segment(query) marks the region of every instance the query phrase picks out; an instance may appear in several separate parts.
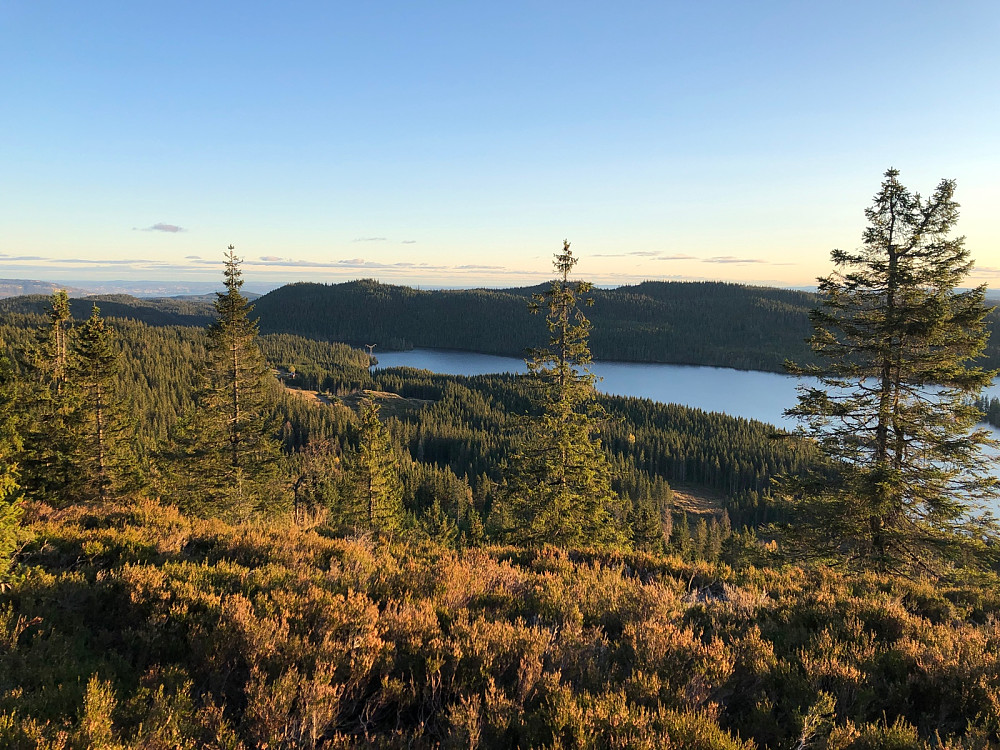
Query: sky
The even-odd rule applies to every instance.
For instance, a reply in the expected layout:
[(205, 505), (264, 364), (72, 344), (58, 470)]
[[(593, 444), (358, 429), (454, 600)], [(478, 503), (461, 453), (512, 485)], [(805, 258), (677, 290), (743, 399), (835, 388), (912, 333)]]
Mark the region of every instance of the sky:
[(552, 256), (570, 239), (582, 278), (611, 286), (653, 279), (709, 279), (802, 287), (831, 271), (830, 250), (858, 247), (867, 207), (888, 167), (899, 169), (902, 183), (927, 196), (943, 178), (955, 179), (963, 214), (958, 228), (978, 266), (969, 281), (1000, 286), (1000, 44), (1000, 3), (893, 1), (782, 2), (730, 0), (634, 2), (338, 2), (61, 2), (2, 0), (0, 9), (0, 277), (69, 281), (122, 279), (221, 280), (223, 252), (235, 244), (247, 282), (338, 281), (367, 277), (417, 286), (515, 286), (550, 279)]

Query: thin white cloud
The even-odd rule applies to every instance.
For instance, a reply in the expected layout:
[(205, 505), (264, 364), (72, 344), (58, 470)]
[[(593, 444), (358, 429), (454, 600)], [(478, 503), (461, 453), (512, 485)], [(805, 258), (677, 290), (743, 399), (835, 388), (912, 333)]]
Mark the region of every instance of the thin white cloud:
[(142, 229), (141, 231), (152, 231), (168, 233), (177, 233), (184, 232), (187, 230), (180, 226), (172, 224), (160, 222), (148, 227)]
[(706, 258), (701, 261), (707, 263), (732, 264), (765, 264), (769, 262), (761, 259), (745, 258), (741, 258), (734, 256), (714, 256), (716, 257)]
[(979, 277), (994, 277), (1000, 274), (1000, 268), (987, 266), (975, 266), (969, 273), (970, 276)]
[(389, 240), (385, 237), (360, 237), (355, 239), (351, 241), (356, 243), (361, 242), (386, 242)]

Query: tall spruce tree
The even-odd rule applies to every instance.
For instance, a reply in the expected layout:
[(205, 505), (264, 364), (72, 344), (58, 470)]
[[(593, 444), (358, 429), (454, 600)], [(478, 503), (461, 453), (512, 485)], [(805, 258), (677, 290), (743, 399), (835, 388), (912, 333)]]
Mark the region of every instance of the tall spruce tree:
[(258, 324), (250, 317), (253, 307), (240, 291), (243, 283), (240, 267), (242, 259), (236, 256), (234, 246), (230, 245), (225, 256), (224, 276), (225, 292), (218, 292), (215, 303), (218, 319), (208, 327), (207, 358), (194, 412), (183, 419), (175, 434), (175, 450), (168, 470), (179, 493), (180, 504), (188, 510), (207, 515), (217, 515), (233, 519), (245, 519), (268, 503), (272, 491), (271, 482), (279, 452), (275, 429), (269, 417), (267, 397), (273, 378), (258, 343)]
[(340, 522), (345, 526), (366, 528), (381, 532), (391, 532), (400, 525), (402, 518), (402, 488), (396, 456), (393, 450), (389, 431), (379, 418), (379, 407), (373, 400), (366, 398), (361, 402), (358, 442), (358, 449), (345, 456), (347, 486), (342, 494), (343, 504), (339, 510)]
[(4, 581), (8, 573), (12, 557), (17, 547), (20, 517), (21, 517), (19, 474), (16, 458), (21, 451), (21, 442), (17, 426), (15, 403), (16, 398), (15, 381), (10, 361), (2, 352), (4, 345), (0, 340), (0, 584)]
[(47, 323), (39, 332), (39, 340), (22, 355), (24, 374), (18, 397), (23, 447), (19, 456), (22, 484), (26, 496), (55, 505), (72, 503), (83, 499), (85, 494), (85, 475), (80, 455), (82, 419), (80, 390), (73, 379), (74, 355), (72, 344), (73, 329), (67, 293), (62, 289), (51, 296)]
[(123, 425), (117, 382), (120, 366), (120, 353), (116, 345), (114, 332), (101, 316), (98, 306), (94, 303), (91, 315), (78, 329), (75, 342), (73, 377), (82, 394), (81, 405), (83, 419), (79, 454), (82, 461), (81, 469), (86, 478), (92, 496), (104, 501), (109, 499), (113, 485), (119, 484), (122, 454), (125, 447), (120, 439)]
[(545, 293), (536, 296), (530, 308), (533, 312), (546, 311), (550, 342), (548, 347), (535, 350), (527, 365), (536, 388), (539, 415), (526, 423), (523, 440), (514, 453), (507, 476), (498, 517), (505, 518), (502, 535), (513, 542), (533, 545), (552, 544), (561, 546), (621, 544), (626, 537), (621, 513), (615, 514), (618, 499), (611, 488), (611, 473), (608, 459), (596, 434), (602, 413), (595, 401), (595, 376), (588, 368), (592, 361), (588, 343), (591, 325), (579, 307), (592, 302), (584, 296), (593, 288), (588, 282), (571, 282), (568, 277), (578, 259), (573, 256), (568, 240), (560, 253), (555, 254), (554, 266), (557, 276)]
[(810, 343), (824, 364), (792, 370), (819, 379), (819, 385), (800, 388), (799, 404), (785, 413), (802, 419), (831, 462), (831, 475), (802, 477), (785, 483), (786, 496), (801, 499), (798, 532), (789, 543), (801, 551), (836, 553), (859, 565), (891, 570), (939, 569), (943, 563), (969, 554), (968, 548), (996, 530), (977, 511), (997, 490), (982, 450), (989, 442), (986, 432), (975, 427), (980, 414), (972, 401), (995, 375), (972, 364), (986, 345), (984, 286), (961, 292), (957, 290), (972, 266), (962, 238), (950, 236), (958, 217), (954, 181), (943, 180), (926, 201), (898, 181), (898, 172), (890, 168), (866, 215), (868, 222), (858, 251), (833, 250), (834, 273), (818, 281), (824, 307), (812, 312), (814, 332)]
[(70, 356), (69, 333), (72, 326), (72, 318), (69, 305), (69, 299), (66, 290), (59, 290), (53, 293), (50, 302), (51, 308), (48, 314), (49, 324), (45, 355), (47, 360), (49, 370), (47, 374), (53, 388), (57, 393), (61, 392), (68, 378), (70, 366)]

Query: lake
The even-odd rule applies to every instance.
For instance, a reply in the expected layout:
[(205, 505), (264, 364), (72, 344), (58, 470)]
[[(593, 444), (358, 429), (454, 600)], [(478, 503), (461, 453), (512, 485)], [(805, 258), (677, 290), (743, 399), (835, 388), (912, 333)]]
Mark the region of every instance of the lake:
[[(795, 426), (781, 415), (783, 410), (796, 404), (797, 378), (780, 374), (712, 367), (620, 362), (595, 362), (592, 367), (594, 374), (601, 378), (597, 388), (607, 394), (648, 398), (660, 402), (681, 404), (690, 407), (758, 420), (789, 428)], [(416, 349), (404, 352), (384, 352), (377, 355), (379, 368), (410, 367), (429, 370), (436, 373), (458, 375), (478, 375), (504, 372), (523, 373), (527, 371), (524, 359), (455, 351)]]
[[(597, 386), (600, 391), (614, 395), (639, 397), (762, 421), (790, 429), (794, 427), (794, 421), (783, 417), (783, 410), (794, 406), (797, 398), (797, 386), (809, 379), (768, 372), (738, 370), (729, 368), (651, 363), (595, 362), (591, 369), (601, 380)], [(416, 349), (404, 352), (384, 352), (377, 355), (378, 368), (409, 367), (450, 375), (480, 375), (498, 373), (526, 373), (527, 369), (524, 359), (450, 350)], [(985, 390), (984, 395), (1000, 397), (1000, 384)]]

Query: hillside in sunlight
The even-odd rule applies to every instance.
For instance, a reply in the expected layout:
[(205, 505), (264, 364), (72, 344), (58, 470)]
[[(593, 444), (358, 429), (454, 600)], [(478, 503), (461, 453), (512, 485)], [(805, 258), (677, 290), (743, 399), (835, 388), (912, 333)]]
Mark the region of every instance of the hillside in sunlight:
[(25, 570), (0, 596), (0, 742), (4, 747), (241, 748), (280, 747), (592, 747), (744, 749), (757, 748), (983, 748), (995, 746), (1000, 725), (1000, 591), (995, 580), (939, 587), (870, 575), (848, 577), (828, 571), (683, 562), (676, 556), (487, 547), (450, 550), (428, 543), (374, 543), (370, 537), (329, 538), (318, 528), (259, 523), (242, 526), (189, 518), (151, 501), (98, 508), (28, 507), (29, 542), (20, 555)]

